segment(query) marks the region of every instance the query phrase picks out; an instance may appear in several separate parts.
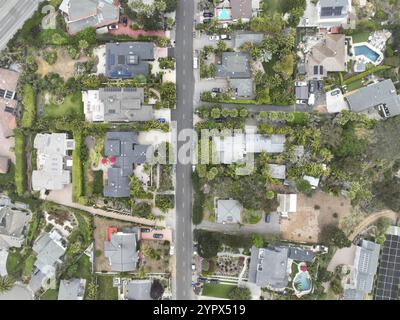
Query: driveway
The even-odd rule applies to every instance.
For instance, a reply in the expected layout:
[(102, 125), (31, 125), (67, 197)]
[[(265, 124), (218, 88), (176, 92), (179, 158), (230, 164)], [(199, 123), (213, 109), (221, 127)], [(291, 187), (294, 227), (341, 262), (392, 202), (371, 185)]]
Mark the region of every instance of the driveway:
[(171, 133), (169, 132), (165, 132), (157, 130), (149, 130), (151, 131), (144, 132), (140, 132), (138, 136), (138, 140), (139, 144), (150, 145), (156, 146), (159, 145), (164, 142), (171, 142)]
[(213, 87), (214, 88), (217, 88), (228, 89), (229, 85), (227, 79), (211, 79), (213, 80), (200, 79), (199, 72), (199, 70), (195, 70), (195, 88), (193, 100), (194, 106), (197, 107), (204, 104), (204, 103), (200, 101), (200, 95), (202, 92), (211, 91)]
[(272, 212), (271, 219), (269, 223), (265, 223), (263, 218), (259, 223), (252, 225), (247, 225), (241, 226), (237, 224), (226, 224), (216, 223), (205, 220), (195, 228), (202, 229), (206, 230), (231, 234), (249, 234), (256, 233), (266, 235), (278, 235), (280, 231), (279, 218), (278, 214)]
[(338, 249), (335, 253), (327, 268), (328, 271), (333, 272), (334, 272), (337, 266), (342, 265), (353, 265), (356, 251), (356, 247), (355, 245), (351, 245), (351, 247)]
[(24, 285), (20, 283), (16, 283), (13, 288), (9, 291), (5, 293), (0, 294), (0, 300), (33, 300), (33, 294), (31, 290), (30, 290)]
[[(193, 49), (196, 50), (200, 50), (205, 46), (211, 46), (215, 48), (217, 47), (218, 40), (210, 40), (209, 37), (211, 36), (203, 34), (202, 34), (198, 36), (198, 32), (193, 40)], [(233, 49), (234, 47), (234, 41), (232, 40), (221, 40), (224, 41), (227, 46), (227, 48), (229, 48)]]
[(8, 251), (6, 250), (0, 250), (0, 276), (6, 276), (8, 274), (7, 271), (6, 264), (8, 255)]
[[(151, 229), (150, 232), (140, 232), (140, 239), (142, 240), (167, 241), (172, 242), (172, 233), (171, 229), (158, 230), (156, 229)], [(153, 237), (154, 234), (162, 234), (163, 236), (163, 238), (159, 239)]]

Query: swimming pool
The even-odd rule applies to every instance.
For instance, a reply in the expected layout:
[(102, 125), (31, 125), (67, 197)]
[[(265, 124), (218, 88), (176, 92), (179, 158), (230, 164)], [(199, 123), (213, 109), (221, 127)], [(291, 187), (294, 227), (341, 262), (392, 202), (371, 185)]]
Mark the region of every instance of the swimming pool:
[(354, 51), (356, 56), (364, 56), (374, 63), (379, 59), (380, 55), (376, 52), (366, 45), (359, 45), (361, 46), (356, 46), (354, 47)]
[(299, 272), (296, 276), (294, 280), (294, 284), (297, 289), (301, 292), (308, 291), (311, 289), (311, 281), (309, 277), (308, 272)]
[(218, 19), (221, 20), (230, 20), (231, 18), (231, 14), (229, 10), (225, 8), (222, 8), (218, 10)]

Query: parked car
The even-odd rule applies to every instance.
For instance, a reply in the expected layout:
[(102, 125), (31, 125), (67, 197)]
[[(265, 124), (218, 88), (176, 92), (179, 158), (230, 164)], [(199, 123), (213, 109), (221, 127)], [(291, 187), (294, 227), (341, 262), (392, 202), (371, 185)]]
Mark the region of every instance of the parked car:
[(307, 82), (305, 81), (296, 81), (295, 84), (296, 87), (307, 86)]
[(151, 229), (149, 228), (142, 228), (139, 230), (143, 233), (147, 233), (151, 232)]
[(331, 92), (331, 96), (335, 96), (340, 94), (341, 92), (341, 90), (340, 89), (336, 89)]
[(211, 92), (212, 91), (214, 93), (222, 93), (223, 92), (222, 88), (212, 88)]
[(309, 84), (309, 91), (310, 93), (314, 93), (316, 88), (315, 85), (316, 84), (312, 81), (310, 81)]
[(118, 29), (118, 25), (117, 24), (113, 24), (108, 27), (110, 31), (111, 30)]
[(153, 234), (153, 238), (158, 239), (162, 239), (163, 238), (163, 234), (155, 233), (157, 234)]
[(220, 38), (222, 40), (230, 40), (233, 38), (229, 35), (221, 35)]
[(204, 17), (210, 18), (214, 16), (215, 15), (211, 12), (204, 12), (203, 14), (203, 18)]
[(302, 100), (298, 99), (297, 101), (296, 99), (296, 104), (307, 104), (307, 100)]
[(271, 215), (270, 214), (266, 214), (265, 217), (265, 223), (270, 223), (271, 219)]
[(213, 35), (209, 37), (210, 42), (211, 41), (216, 40), (216, 41), (220, 40), (220, 36), (218, 35)]
[(211, 19), (209, 18), (205, 18), (204, 20), (203, 18), (203, 23), (210, 23), (211, 21)]
[(324, 89), (324, 82), (322, 81), (318, 81), (317, 84), (318, 90), (321, 91)]
[(171, 256), (174, 255), (175, 249), (174, 251), (174, 247), (172, 244), (170, 247), (169, 253)]
[(196, 266), (193, 262), (192, 264), (192, 271), (195, 271), (196, 267)]
[(166, 121), (166, 119), (164, 118), (160, 118), (159, 117), (158, 122), (163, 123), (167, 122)]
[(212, 279), (211, 278), (210, 283), (214, 283), (215, 284), (219, 283), (219, 280), (217, 279)]
[(198, 57), (193, 57), (193, 67), (194, 69), (198, 69)]
[(123, 25), (126, 27), (128, 24), (128, 18), (126, 17), (124, 17), (122, 21)]

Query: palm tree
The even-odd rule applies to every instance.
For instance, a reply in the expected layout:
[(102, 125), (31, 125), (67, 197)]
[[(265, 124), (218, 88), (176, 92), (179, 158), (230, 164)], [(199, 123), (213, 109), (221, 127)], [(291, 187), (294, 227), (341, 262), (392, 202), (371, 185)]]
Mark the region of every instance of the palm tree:
[(11, 290), (14, 285), (14, 281), (11, 277), (5, 276), (4, 277), (0, 276), (0, 293), (4, 293), (10, 290)]

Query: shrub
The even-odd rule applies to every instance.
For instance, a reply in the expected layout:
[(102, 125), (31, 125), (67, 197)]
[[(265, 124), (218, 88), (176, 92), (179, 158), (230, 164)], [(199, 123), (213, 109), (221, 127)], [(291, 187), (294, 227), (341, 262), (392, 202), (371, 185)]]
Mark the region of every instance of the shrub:
[(73, 159), (72, 178), (72, 198), (74, 202), (78, 202), (83, 195), (83, 173), (82, 156), (82, 146), (83, 148), (82, 139), (82, 133), (76, 130), (74, 133), (75, 144), (75, 148), (72, 155)]
[(58, 56), (56, 51), (49, 51), (45, 52), (43, 57), (45, 61), (49, 63), (51, 65), (55, 64), (57, 62)]
[(32, 86), (26, 83), (23, 87), (23, 98), (22, 102), (23, 108), (23, 114), (21, 122), (22, 127), (25, 128), (30, 128), (34, 125), (36, 114), (36, 95), (34, 90)]
[(155, 200), (155, 204), (161, 211), (166, 212), (170, 209), (173, 209), (175, 205), (174, 202), (174, 196), (172, 195), (156, 195)]
[(25, 195), (26, 187), (26, 162), (25, 156), (26, 152), (25, 147), (25, 137), (22, 132), (18, 131), (15, 134), (15, 154), (16, 158), (15, 173), (15, 181), (16, 191), (19, 196)]

